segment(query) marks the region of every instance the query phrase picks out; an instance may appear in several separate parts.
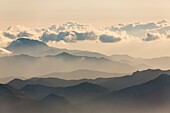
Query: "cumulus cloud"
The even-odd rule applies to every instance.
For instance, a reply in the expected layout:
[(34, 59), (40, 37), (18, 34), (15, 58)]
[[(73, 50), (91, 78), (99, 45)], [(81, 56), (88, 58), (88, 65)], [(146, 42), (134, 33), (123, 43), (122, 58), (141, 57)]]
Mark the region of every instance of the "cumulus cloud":
[(147, 37), (142, 40), (145, 41), (151, 41), (156, 40), (161, 38), (161, 35), (157, 33), (147, 33), (146, 36)]
[(166, 32), (170, 30), (170, 26), (168, 22), (169, 21), (164, 20), (163, 21), (157, 22), (141, 23), (141, 22), (129, 24), (120, 24), (113, 26), (112, 26), (108, 28), (109, 27), (105, 28), (108, 30), (117, 32), (117, 31), (121, 32), (119, 31), (125, 31), (130, 35), (132, 36), (143, 40), (143, 38), (145, 38), (147, 33), (150, 32), (156, 32), (160, 34), (161, 35), (165, 35), (168, 33)]
[(61, 41), (62, 41), (62, 40), (66, 42), (75, 42), (76, 41), (76, 37), (74, 33), (72, 32), (67, 32), (69, 31), (65, 32), (59, 32), (58, 34), (56, 33), (51, 33), (47, 32), (43, 33), (43, 34), (40, 39), (45, 42), (52, 41), (58, 41), (56, 42)]
[(57, 26), (57, 31), (64, 31), (62, 30), (71, 31), (90, 31), (88, 30), (92, 31), (90, 30), (94, 29), (92, 26), (84, 24), (82, 24), (74, 22), (67, 22), (62, 25), (58, 27)]
[(47, 32), (43, 33), (43, 34), (40, 39), (45, 42), (52, 41), (58, 41), (56, 42), (63, 41), (68, 42), (70, 43), (78, 41), (89, 40), (96, 40), (98, 36), (93, 32), (84, 32), (80, 33), (75, 31), (62, 31), (58, 33), (51, 32)]
[(18, 38), (29, 37), (33, 36), (33, 34), (32, 34), (27, 31), (22, 31), (18, 33), (17, 36)]
[(121, 41), (121, 38), (108, 35), (104, 34), (102, 35), (100, 35), (99, 40), (104, 43), (112, 43)]
[(169, 38), (170, 36), (168, 32), (170, 31), (170, 24), (165, 20), (158, 22), (141, 23), (141, 22), (136, 23), (124, 24), (119, 24), (109, 27), (99, 28), (101, 29), (93, 28), (92, 26), (84, 24), (80, 24), (75, 22), (68, 22), (62, 25), (55, 25), (45, 28), (27, 28), (19, 26), (14, 27), (10, 27), (7, 29), (2, 31), (0, 34), (7, 39), (13, 40), (19, 38), (28, 38), (40, 40), (47, 43), (47, 42), (52, 41), (58, 42), (62, 41), (66, 43), (74, 43), (87, 40), (90, 41), (98, 41), (105, 43), (109, 43), (118, 42), (124, 40), (134, 39), (145, 41), (153, 41), (158, 39), (162, 37), (163, 36), (167, 38)]
[(3, 36), (11, 39), (15, 39), (17, 37), (15, 35), (9, 32), (3, 32)]
[(77, 38), (77, 40), (95, 40), (99, 37), (98, 36), (95, 32), (91, 31), (92, 32), (86, 32), (82, 33), (74, 32)]

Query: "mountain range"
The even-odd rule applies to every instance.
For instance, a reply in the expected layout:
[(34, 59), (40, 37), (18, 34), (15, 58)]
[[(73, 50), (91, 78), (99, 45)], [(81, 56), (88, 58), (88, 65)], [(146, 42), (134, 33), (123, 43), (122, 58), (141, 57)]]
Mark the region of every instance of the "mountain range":
[[(103, 113), (105, 110), (108, 113), (118, 112), (119, 113), (140, 113), (145, 112), (154, 113), (167, 112), (170, 105), (170, 75), (170, 71), (154, 70), (148, 69), (150, 70), (139, 71), (135, 72), (131, 75), (123, 76), (125, 77), (105, 78), (90, 79), (70, 80), (65, 80), (54, 78), (33, 78), (25, 80), (15, 79), (6, 84), (0, 84), (0, 96), (1, 104), (0, 111), (7, 113), (9, 109), (13, 111), (13, 113), (22, 113), (23, 111), (26, 113), (44, 113), (49, 111), (50, 113), (61, 112), (68, 113), (72, 112), (77, 113), (90, 113), (94, 112)], [(3, 106), (7, 106), (9, 108), (3, 108)]]
[[(140, 58), (136, 58), (126, 55), (115, 55), (107, 56), (100, 53), (87, 51), (73, 50), (62, 49), (51, 47), (44, 43), (44, 42), (33, 39), (24, 38), (20, 38), (11, 42), (6, 48), (1, 50), (6, 52), (7, 56), (0, 57), (0, 70), (4, 77), (15, 76), (19, 77), (26, 76), (26, 77), (35, 76), (48, 75), (52, 73), (57, 73), (55, 74), (61, 75), (61, 73), (65, 73), (72, 72), (78, 70), (91, 70), (103, 72), (113, 73), (113, 77), (114, 76), (118, 76), (114, 74), (115, 73), (127, 73), (131, 73), (138, 70), (142, 70), (150, 68), (154, 69), (158, 69), (168, 70), (169, 68), (168, 62), (170, 62), (170, 57), (164, 57), (148, 59)], [(63, 77), (64, 80), (65, 79), (81, 79), (81, 77), (77, 77), (71, 76), (70, 78), (68, 77)], [(93, 77), (90, 75), (87, 77), (92, 78), (96, 78), (101, 76), (93, 76)]]

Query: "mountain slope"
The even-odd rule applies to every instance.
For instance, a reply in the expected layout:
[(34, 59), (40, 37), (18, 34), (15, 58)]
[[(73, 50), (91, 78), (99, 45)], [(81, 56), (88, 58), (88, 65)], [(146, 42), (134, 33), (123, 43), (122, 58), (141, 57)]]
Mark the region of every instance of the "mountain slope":
[(130, 75), (119, 77), (105, 78), (89, 79), (71, 80), (67, 80), (55, 78), (33, 78), (25, 80), (23, 80), (15, 79), (9, 82), (8, 84), (16, 88), (21, 88), (28, 84), (36, 84), (48, 86), (55, 87), (66, 87), (75, 85), (79, 84), (83, 82), (87, 82), (97, 84), (101, 86), (105, 87), (111, 90), (117, 90), (132, 86), (141, 84), (149, 81), (154, 79), (160, 75), (163, 74), (170, 74), (170, 72), (169, 70), (165, 71), (159, 70), (153, 70), (149, 69), (147, 70), (134, 72), (132, 75)]
[(107, 72), (113, 73), (117, 73), (121, 71), (123, 73), (128, 73), (134, 70), (136, 70), (135, 67), (130, 66), (130, 65), (112, 61), (108, 59), (104, 58), (91, 57), (83, 56), (76, 56), (69, 53), (64, 52), (56, 55), (50, 55), (42, 57), (37, 57), (23, 54), (19, 55), (10, 56), (6, 57), (0, 57), (0, 70), (2, 75), (3, 73), (3, 76), (16, 76), (16, 75), (20, 77), (25, 76), (23, 77), (30, 76), (38, 76), (50, 73), (57, 72), (68, 72), (76, 70), (93, 70)]
[(66, 87), (52, 87), (40, 85), (28, 85), (24, 86), (21, 90), (22, 91), (26, 94), (31, 98), (37, 99), (41, 99), (51, 94), (54, 94), (59, 95), (64, 97), (72, 103), (76, 104), (79, 103), (83, 103), (83, 102), (88, 100), (94, 98), (98, 97), (108, 92), (109, 90), (101, 86), (94, 84), (86, 82), (85, 82), (78, 84), (78, 85)]
[(77, 79), (75, 80), (87, 78), (89, 79), (93, 79), (101, 77), (106, 77), (104, 78), (120, 76), (126, 75), (122, 73), (111, 73), (98, 71), (90, 70), (75, 70), (77, 71), (67, 72), (60, 72), (52, 73), (41, 76), (42, 77), (48, 78), (49, 77), (57, 78), (68, 79), (66, 80), (73, 79)]
[(154, 113), (166, 112), (169, 108), (170, 104), (170, 76), (168, 75), (163, 74), (154, 79), (142, 84), (129, 87), (117, 91), (113, 91), (105, 95), (98, 98), (93, 99), (87, 103), (86, 102), (83, 106), (83, 110), (84, 109), (90, 108), (88, 112), (94, 111), (100, 113), (104, 112), (107, 108), (107, 112), (110, 113), (112, 113), (112, 111), (124, 113), (141, 113), (145, 112)]
[(169, 70), (165, 71), (164, 71), (157, 69), (155, 70), (150, 69), (142, 71), (137, 71), (132, 74), (132, 75), (120, 77), (111, 78), (107, 80), (108, 79), (104, 79), (107, 81), (102, 81), (101, 83), (101, 80), (99, 84), (97, 80), (95, 83), (108, 88), (113, 90), (117, 90), (121, 89), (135, 85), (138, 85), (149, 81), (154, 79), (160, 75), (163, 74), (170, 74), (170, 71)]

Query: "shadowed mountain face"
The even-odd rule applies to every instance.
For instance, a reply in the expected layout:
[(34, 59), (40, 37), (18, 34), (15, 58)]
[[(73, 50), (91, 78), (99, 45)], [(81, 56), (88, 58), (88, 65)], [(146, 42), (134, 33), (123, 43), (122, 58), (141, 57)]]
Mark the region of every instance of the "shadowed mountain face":
[(135, 85), (138, 85), (149, 81), (156, 78), (157, 77), (161, 74), (170, 74), (170, 72), (169, 70), (165, 71), (159, 70), (154, 70), (148, 69), (150, 70), (139, 71), (135, 72), (131, 75), (120, 77), (105, 78), (89, 79), (71, 80), (67, 80), (55, 78), (35, 78), (24, 80), (15, 79), (9, 82), (8, 84), (12, 86), (20, 89), (21, 88), (28, 84), (37, 84), (54, 87), (66, 87), (79, 84), (83, 82), (88, 82), (100, 85), (101, 86), (105, 87), (111, 90), (117, 90), (121, 89)]
[(108, 80), (101, 83), (98, 83), (101, 85), (108, 88), (113, 90), (117, 90), (125, 88), (131, 86), (141, 84), (149, 81), (157, 77), (162, 74), (170, 74), (170, 71), (169, 70), (165, 71), (159, 70), (160, 69), (154, 70), (149, 69), (147, 70), (141, 71), (137, 71), (132, 74), (133, 75), (120, 77), (112, 78), (108, 79)]
[(95, 84), (85, 82), (74, 86), (66, 87), (52, 87), (40, 85), (27, 85), (25, 86), (20, 90), (27, 94), (30, 98), (39, 99), (41, 99), (51, 94), (53, 94), (60, 95), (64, 97), (72, 103), (77, 104), (77, 103), (81, 103), (85, 101), (89, 100), (95, 97), (98, 97), (108, 92), (108, 89), (105, 88)]
[[(67, 113), (68, 111), (69, 110), (69, 112), (72, 111), (68, 109), (70, 109), (72, 106), (65, 98), (57, 95), (51, 94), (47, 95), (47, 96), (40, 100), (36, 99), (32, 99), (24, 92), (7, 85), (1, 84), (0, 87), (0, 102), (1, 100), (0, 107), (0, 112), (5, 113), (24, 113), (22, 112), (29, 113), (45, 113), (49, 111), (49, 113), (55, 113), (56, 111), (60, 112), (64, 112)], [(72, 109), (74, 109), (73, 107)]]
[[(161, 75), (156, 78), (152, 80), (142, 84), (134, 86), (119, 90), (120, 91), (114, 91), (107, 94), (96, 99), (92, 100), (89, 102), (88, 102), (92, 108), (91, 110), (97, 109), (100, 111), (99, 113), (105, 112), (101, 109), (104, 109), (107, 105), (107, 110), (111, 112), (113, 110), (115, 111), (124, 113), (129, 112), (136, 113), (134, 112), (140, 113), (144, 112), (149, 111), (153, 113), (156, 112), (156, 113), (163, 112), (163, 108), (165, 113), (166, 110), (167, 112), (167, 107), (170, 106), (170, 76), (168, 75)], [(90, 103), (94, 103), (92, 104), (90, 104)]]
[[(15, 112), (13, 113), (22, 113), (25, 109), (27, 113), (45, 113), (49, 111), (51, 113), (59, 112), (70, 113), (101, 113), (105, 112), (110, 113), (116, 112), (121, 113), (141, 113), (145, 112), (150, 113), (157, 113), (168, 112), (170, 105), (170, 76), (168, 75), (169, 71), (154, 70), (148, 69), (150, 70), (138, 71), (129, 76), (112, 78), (85, 79), (77, 80), (66, 80), (54, 78), (35, 78), (24, 80), (16, 79), (8, 83), (8, 85), (0, 85), (0, 101), (4, 101), (6, 103), (2, 103), (1, 102), (2, 106), (7, 106)], [(7, 109), (3, 109), (3, 107), (0, 107), (0, 111), (7, 111)], [(16, 107), (15, 103), (18, 103)], [(23, 109), (18, 109), (20, 107)]]

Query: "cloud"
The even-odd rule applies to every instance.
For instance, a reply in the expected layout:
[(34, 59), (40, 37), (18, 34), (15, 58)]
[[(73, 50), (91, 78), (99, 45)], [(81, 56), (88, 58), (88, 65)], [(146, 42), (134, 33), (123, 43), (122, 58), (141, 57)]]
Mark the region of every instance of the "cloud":
[(141, 23), (142, 22), (126, 24), (121, 23), (110, 27), (100, 28), (101, 29), (95, 28), (89, 25), (72, 22), (68, 22), (61, 25), (54, 25), (49, 27), (43, 28), (28, 28), (19, 26), (13, 27), (9, 27), (8, 29), (1, 31), (1, 35), (6, 38), (12, 40), (19, 38), (25, 38), (23, 37), (34, 39), (41, 40), (44, 42), (54, 41), (58, 42), (62, 41), (66, 43), (74, 43), (82, 41), (98, 41), (105, 43), (111, 43), (120, 41), (124, 40), (135, 39), (145, 41), (152, 41), (160, 38), (160, 36), (164, 36), (168, 39), (170, 37), (168, 33), (169, 30), (170, 32), (170, 26), (168, 22), (169, 21), (164, 20), (159, 22), (155, 22)]
[(49, 33), (51, 32), (47, 32), (43, 33), (43, 34), (40, 38), (41, 40), (45, 42), (52, 41), (58, 41), (56, 42), (62, 41), (70, 43), (79, 41), (90, 40), (97, 40), (97, 36), (98, 37), (94, 32), (84, 32), (80, 33), (75, 31), (62, 31), (58, 33), (59, 34), (53, 32)]
[(92, 32), (86, 32), (82, 33), (74, 32), (77, 38), (77, 40), (95, 40), (99, 37), (98, 36), (95, 32), (91, 31)]
[(168, 22), (169, 21), (163, 20), (159, 22), (158, 22), (141, 23), (141, 22), (136, 23), (124, 24), (119, 24), (114, 26), (108, 27), (105, 29), (116, 32), (126, 31), (128, 35), (132, 35), (131, 36), (144, 40), (142, 39), (145, 38), (147, 33), (150, 32), (156, 32), (160, 34), (161, 35), (165, 35), (168, 33), (166, 32), (170, 30), (170, 26)]
[(64, 40), (62, 41), (69, 42), (75, 42), (76, 41), (76, 37), (74, 33), (72, 32), (66, 31), (68, 32), (59, 32), (58, 34), (56, 33), (51, 33), (47, 32), (43, 33), (43, 34), (40, 38), (41, 40), (45, 42), (52, 41), (57, 41), (58, 42)]
[(4, 56), (9, 55), (13, 52), (11, 52), (5, 49), (1, 48), (0, 49), (0, 56)]
[(156, 40), (161, 38), (161, 35), (157, 33), (147, 33), (146, 36), (147, 37), (142, 40), (145, 41), (151, 41)]
[(92, 26), (84, 24), (73, 22), (67, 22), (62, 25), (56, 28), (58, 29), (55, 31), (65, 31), (63, 30), (68, 31), (85, 31), (83, 32), (87, 31), (85, 32), (90, 31), (94, 29)]
[(15, 39), (17, 37), (13, 34), (8, 32), (3, 32), (3, 36), (11, 39)]
[(28, 37), (30, 37), (34, 35), (32, 34), (27, 31), (21, 31), (21, 33), (20, 31), (18, 35), (17, 33), (17, 37), (19, 38)]
[(112, 43), (121, 41), (121, 38), (107, 35), (105, 34), (101, 35), (100, 34), (99, 40), (104, 43)]

